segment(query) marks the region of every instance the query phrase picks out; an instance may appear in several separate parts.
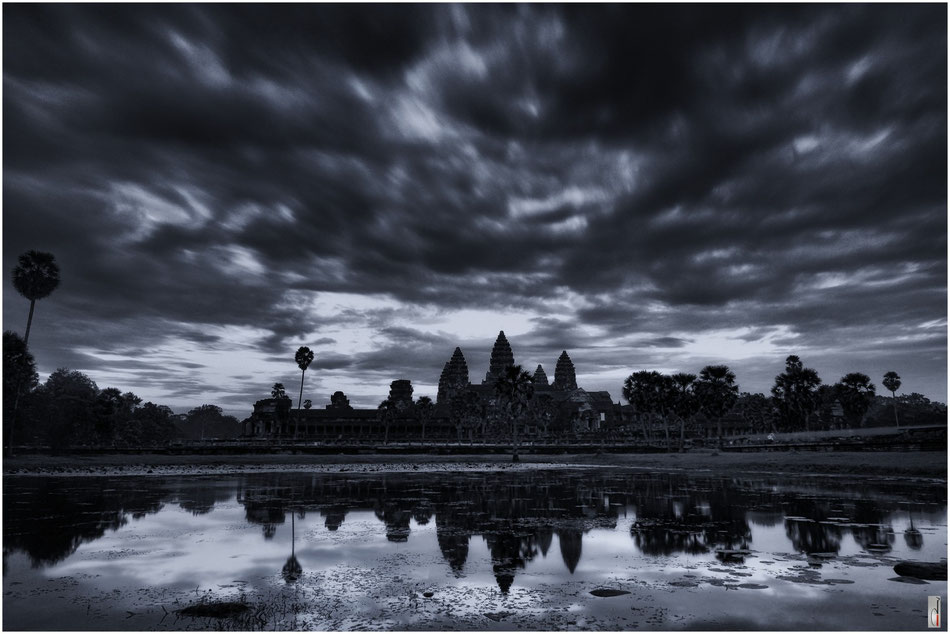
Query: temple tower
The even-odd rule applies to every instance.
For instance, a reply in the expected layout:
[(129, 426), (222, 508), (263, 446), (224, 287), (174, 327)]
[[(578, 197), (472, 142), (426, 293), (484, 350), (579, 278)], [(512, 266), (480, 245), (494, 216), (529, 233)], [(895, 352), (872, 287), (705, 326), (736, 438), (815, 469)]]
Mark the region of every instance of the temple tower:
[(535, 389), (545, 389), (550, 387), (547, 376), (541, 364), (539, 364), (534, 374), (533, 381)]
[(469, 375), (466, 361), (460, 348), (456, 347), (451, 359), (446, 363), (440, 376), (437, 397), (437, 402), (447, 402), (457, 393), (469, 385)]
[(404, 379), (399, 379), (392, 382), (390, 388), (389, 399), (396, 407), (396, 409), (401, 411), (409, 408), (412, 404), (412, 397), (413, 389), (410, 380)]
[(504, 374), (506, 368), (514, 365), (514, 360), (513, 353), (504, 332), (500, 331), (492, 350), (489, 368), (483, 384), (493, 383), (498, 378)]
[(562, 390), (572, 390), (577, 389), (575, 370), (574, 366), (567, 352), (563, 351), (556, 363), (554, 384), (555, 389)]

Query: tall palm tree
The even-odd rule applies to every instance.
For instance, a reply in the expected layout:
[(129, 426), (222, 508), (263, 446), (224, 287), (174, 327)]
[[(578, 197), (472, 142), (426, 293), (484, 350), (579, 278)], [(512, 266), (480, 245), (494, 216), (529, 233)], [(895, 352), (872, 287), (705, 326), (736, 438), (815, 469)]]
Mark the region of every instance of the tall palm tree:
[(846, 417), (852, 427), (856, 424), (863, 427), (865, 420), (865, 416), (875, 395), (875, 387), (868, 375), (858, 372), (845, 374), (834, 387), (835, 392), (844, 409)]
[(314, 359), (314, 354), (309, 347), (303, 346), (297, 349), (295, 356), (295, 361), (302, 372), (300, 388), (300, 392), (298, 400), (298, 411), (294, 421), (294, 437), (298, 438), (298, 431), (299, 413), (302, 403), (302, 395), (304, 380), (304, 376), (307, 369)]
[(884, 376), (882, 382), (885, 388), (891, 391), (896, 425), (900, 427), (897, 410), (896, 390), (900, 388), (901, 384), (900, 376), (894, 371), (888, 371)]
[[(14, 268), (12, 275), (14, 287), (21, 295), (30, 300), (30, 307), (25, 334), (23, 341), (24, 348), (28, 350), (28, 343), (36, 300), (44, 298), (51, 294), (60, 282), (58, 266), (53, 255), (49, 253), (31, 250), (19, 256), (18, 263)], [(13, 452), (12, 444), (13, 440), (12, 433), (15, 423), (19, 401), (20, 383), (18, 378), (16, 384), (13, 409), (8, 424), (10, 431), (10, 442), (7, 455), (12, 456)]]
[(686, 373), (675, 373), (671, 376), (675, 389), (675, 395), (673, 409), (680, 421), (680, 437), (679, 448), (680, 452), (684, 451), (685, 439), (685, 427), (686, 419), (695, 414), (698, 409), (698, 404), (693, 391), (695, 382), (697, 378), (696, 374)]
[(389, 429), (392, 421), (395, 417), (396, 411), (396, 405), (392, 400), (387, 398), (381, 402), (377, 409), (377, 419), (383, 423), (384, 427), (384, 445), (388, 443), (388, 439)]
[(533, 376), (518, 365), (506, 367), (504, 372), (499, 376), (494, 385), (495, 393), (502, 413), (511, 425), (512, 431), (512, 441), (513, 461), (519, 461), (518, 450), (518, 423), (521, 417), (534, 393), (534, 387)]
[(657, 386), (661, 375), (655, 371), (642, 370), (633, 373), (625, 379), (622, 391), (623, 396), (633, 407), (641, 423), (641, 427), (644, 438), (644, 442), (649, 443), (651, 439), (647, 427), (647, 418), (652, 418), (658, 407), (657, 395)]
[(817, 372), (813, 369), (804, 367), (799, 357), (795, 355), (789, 355), (786, 360), (786, 368), (785, 372), (776, 376), (771, 392), (773, 400), (781, 413), (787, 428), (796, 432), (803, 425), (805, 431), (810, 431), (810, 422), (811, 416), (819, 406), (820, 400), (818, 390), (822, 382)]
[(36, 300), (48, 297), (59, 284), (60, 280), (58, 266), (53, 255), (49, 253), (31, 250), (19, 256), (18, 263), (13, 271), (13, 285), (20, 294), (30, 301), (30, 309), (23, 343), (28, 344)]
[(735, 374), (725, 365), (708, 365), (701, 370), (694, 389), (700, 403), (701, 410), (708, 416), (717, 421), (717, 430), (720, 446), (722, 443), (722, 418), (732, 408), (738, 396), (738, 387), (735, 382)]
[(425, 440), (425, 432), (427, 424), (432, 415), (434, 406), (430, 397), (426, 396), (420, 396), (415, 403), (415, 408), (422, 425), (422, 434), (421, 439), (423, 443)]

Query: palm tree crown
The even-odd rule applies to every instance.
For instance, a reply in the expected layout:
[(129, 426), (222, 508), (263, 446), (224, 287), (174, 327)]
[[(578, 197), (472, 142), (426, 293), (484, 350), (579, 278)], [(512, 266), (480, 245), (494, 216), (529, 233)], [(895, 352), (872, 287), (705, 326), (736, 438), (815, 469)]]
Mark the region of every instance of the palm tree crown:
[(47, 297), (55, 290), (60, 281), (59, 275), (60, 271), (53, 255), (49, 253), (32, 250), (19, 256), (18, 263), (13, 272), (13, 284), (17, 291), (26, 298), (33, 301)]
[(893, 393), (900, 388), (901, 384), (900, 376), (895, 371), (889, 371), (884, 375), (882, 383), (887, 390)]
[(303, 346), (297, 350), (295, 357), (295, 361), (300, 369), (304, 371), (307, 369), (314, 359), (314, 354), (309, 347)]
[(32, 320), (36, 301), (46, 297), (59, 285), (59, 268), (53, 255), (49, 253), (32, 250), (19, 256), (18, 263), (13, 272), (13, 284), (17, 291), (31, 302), (24, 342), (28, 344)]

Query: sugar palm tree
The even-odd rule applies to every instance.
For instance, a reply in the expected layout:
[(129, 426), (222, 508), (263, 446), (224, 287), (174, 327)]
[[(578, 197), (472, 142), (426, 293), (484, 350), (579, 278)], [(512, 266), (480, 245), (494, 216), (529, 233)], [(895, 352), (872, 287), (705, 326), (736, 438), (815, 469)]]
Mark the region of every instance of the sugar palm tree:
[(623, 396), (633, 407), (641, 424), (641, 428), (645, 444), (651, 441), (647, 426), (647, 417), (651, 419), (657, 407), (656, 396), (657, 398), (656, 385), (658, 380), (661, 375), (655, 371), (642, 370), (633, 373), (626, 378), (622, 390)]
[(817, 372), (813, 369), (805, 367), (799, 357), (795, 355), (789, 355), (786, 360), (786, 368), (785, 372), (776, 376), (771, 392), (773, 401), (781, 413), (787, 429), (797, 431), (803, 426), (805, 431), (810, 431), (810, 417), (819, 406), (818, 390), (822, 382)]
[(392, 400), (387, 398), (380, 403), (377, 409), (377, 419), (384, 424), (384, 445), (388, 443), (389, 428), (395, 416), (397, 410), (396, 405)]
[(896, 425), (900, 427), (897, 410), (896, 390), (900, 388), (901, 384), (900, 376), (894, 371), (888, 371), (884, 376), (882, 382), (885, 388), (891, 391)]
[(13, 271), (13, 285), (20, 294), (30, 301), (30, 309), (23, 343), (28, 344), (36, 300), (48, 297), (59, 284), (60, 280), (58, 266), (53, 255), (49, 253), (31, 250), (19, 256), (18, 263)]
[(701, 370), (694, 389), (699, 401), (701, 410), (709, 417), (716, 420), (719, 444), (722, 445), (722, 418), (734, 405), (738, 395), (738, 387), (735, 382), (735, 374), (725, 365), (708, 365)]
[(845, 374), (833, 388), (838, 399), (841, 403), (849, 423), (853, 426), (857, 425), (863, 427), (866, 414), (875, 395), (875, 387), (868, 375), (858, 372)]
[(421, 439), (423, 443), (425, 440), (425, 432), (427, 423), (432, 416), (434, 406), (430, 397), (426, 396), (421, 396), (416, 400), (415, 408), (421, 422), (422, 428), (422, 434)]
[[(58, 266), (53, 255), (49, 253), (31, 250), (19, 256), (18, 263), (13, 270), (12, 277), (14, 287), (21, 295), (30, 300), (30, 309), (23, 343), (24, 349), (28, 349), (28, 343), (36, 300), (44, 298), (50, 295), (60, 282)], [(8, 455), (13, 456), (12, 443), (12, 430), (14, 426), (18, 407), (20, 386), (19, 378), (16, 384), (13, 410), (7, 425), (11, 431)]]
[(684, 451), (685, 437), (685, 426), (686, 420), (698, 411), (698, 403), (694, 393), (695, 382), (697, 378), (696, 374), (686, 373), (676, 373), (671, 376), (675, 389), (675, 396), (673, 409), (680, 421), (680, 437), (679, 448), (680, 452)]
[(500, 377), (496, 380), (494, 387), (501, 412), (511, 425), (512, 431), (512, 439), (513, 461), (518, 461), (518, 423), (534, 393), (534, 387), (533, 376), (518, 365), (507, 367)]
[(294, 423), (294, 437), (297, 438), (298, 434), (298, 427), (299, 413), (302, 403), (302, 395), (304, 380), (304, 376), (307, 369), (314, 359), (314, 354), (309, 347), (303, 346), (297, 349), (295, 356), (295, 361), (302, 372), (300, 388), (300, 392), (298, 400), (298, 414), (295, 418)]

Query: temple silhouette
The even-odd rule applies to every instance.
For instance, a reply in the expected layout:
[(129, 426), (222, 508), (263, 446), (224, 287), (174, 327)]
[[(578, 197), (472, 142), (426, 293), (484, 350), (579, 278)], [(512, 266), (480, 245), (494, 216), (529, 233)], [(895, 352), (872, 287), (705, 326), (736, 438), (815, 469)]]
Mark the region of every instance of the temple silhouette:
[[(411, 380), (398, 378), (391, 383), (389, 397), (393, 407), (387, 411), (352, 408), (344, 392), (336, 391), (324, 409), (294, 409), (290, 398), (266, 398), (256, 402), (251, 417), (244, 421), (244, 436), (259, 438), (297, 438), (317, 440), (354, 441), (389, 441), (452, 440), (483, 441), (507, 437), (508, 432), (495, 417), (495, 381), (517, 362), (506, 335), (501, 330), (492, 348), (488, 370), (480, 383), (470, 381), (468, 365), (461, 349), (457, 346), (443, 368), (439, 380), (437, 398), (431, 412), (422, 412), (413, 404)], [(554, 379), (551, 383), (543, 366), (539, 363), (533, 373), (534, 395), (520, 424), (519, 435), (526, 440), (576, 439), (598, 434), (622, 423), (629, 407), (613, 402), (607, 391), (588, 391), (578, 386), (574, 364), (565, 349), (555, 362)]]

